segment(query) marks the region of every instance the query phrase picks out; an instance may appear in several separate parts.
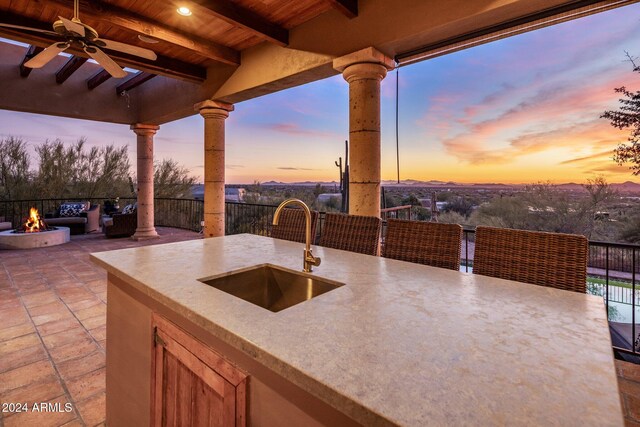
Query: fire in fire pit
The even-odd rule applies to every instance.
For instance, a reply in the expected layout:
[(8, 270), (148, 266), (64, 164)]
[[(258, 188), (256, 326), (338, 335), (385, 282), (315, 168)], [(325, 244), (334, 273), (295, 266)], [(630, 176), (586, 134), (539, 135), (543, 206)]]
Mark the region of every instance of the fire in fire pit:
[(41, 218), (37, 209), (33, 207), (30, 210), (30, 215), (22, 226), (22, 230), (18, 230), (26, 233), (30, 233), (46, 231), (50, 230)]

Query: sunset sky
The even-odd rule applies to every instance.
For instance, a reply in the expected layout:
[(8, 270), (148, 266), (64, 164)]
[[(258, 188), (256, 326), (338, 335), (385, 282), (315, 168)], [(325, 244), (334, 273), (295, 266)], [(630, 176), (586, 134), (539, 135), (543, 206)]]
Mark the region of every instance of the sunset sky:
[[(613, 88), (624, 85), (632, 91), (640, 90), (640, 73), (633, 73), (624, 51), (640, 57), (640, 3), (400, 68), (400, 177), (406, 179), (476, 182), (527, 183), (536, 181), (579, 182), (602, 174), (611, 182), (638, 181), (626, 167), (619, 167), (612, 160), (612, 151), (629, 133), (614, 130), (600, 115), (607, 109), (617, 108), (618, 97)], [(329, 181), (338, 179), (337, 158), (344, 155), (344, 140), (348, 138), (348, 86), (340, 75), (321, 81), (237, 104), (227, 121), (226, 180), (230, 183), (250, 183), (254, 181)], [(20, 136), (33, 144), (58, 137), (70, 143), (85, 135), (90, 145), (109, 144), (128, 145), (131, 159), (135, 159), (135, 135), (125, 126), (4, 111), (0, 111), (0, 136)], [(163, 125), (156, 136), (156, 159), (175, 158), (201, 180), (203, 169), (203, 122), (200, 116), (191, 117)], [(382, 178), (391, 180), (396, 178), (395, 123), (395, 97), (396, 75), (395, 70), (382, 82)]]

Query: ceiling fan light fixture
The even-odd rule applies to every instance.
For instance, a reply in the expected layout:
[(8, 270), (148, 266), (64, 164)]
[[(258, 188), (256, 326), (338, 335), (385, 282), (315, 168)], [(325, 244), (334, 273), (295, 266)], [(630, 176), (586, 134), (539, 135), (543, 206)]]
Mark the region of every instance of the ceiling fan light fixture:
[(96, 30), (81, 22), (78, 16), (79, 0), (74, 0), (74, 16), (70, 19), (58, 16), (59, 20), (53, 23), (53, 31), (36, 28), (21, 26), (0, 22), (0, 28), (6, 28), (31, 31), (64, 38), (66, 40), (55, 42), (22, 64), (29, 68), (41, 68), (71, 46), (79, 47), (114, 77), (121, 78), (128, 74), (106, 53), (101, 50), (101, 48), (143, 58), (152, 61), (157, 59), (156, 53), (149, 49), (112, 40), (100, 39)]
[(177, 13), (183, 16), (191, 16), (192, 14), (192, 12), (188, 7), (182, 6), (178, 8), (177, 9)]

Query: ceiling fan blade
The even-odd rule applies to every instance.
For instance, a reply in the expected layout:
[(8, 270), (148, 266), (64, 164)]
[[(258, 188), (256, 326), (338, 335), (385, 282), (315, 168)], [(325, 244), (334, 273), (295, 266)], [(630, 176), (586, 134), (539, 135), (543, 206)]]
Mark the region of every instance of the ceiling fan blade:
[(85, 46), (84, 51), (110, 74), (115, 78), (121, 78), (127, 76), (127, 72), (123, 70), (120, 66), (101, 50), (94, 46)]
[(58, 36), (59, 36), (59, 34), (53, 31), (39, 29), (35, 28), (16, 25), (1, 23), (0, 22), (0, 27), (4, 27), (5, 28), (23, 30), (36, 32), (49, 35)]
[(101, 47), (125, 53), (141, 57), (146, 59), (153, 60), (157, 60), (157, 55), (152, 50), (131, 45), (111, 40), (101, 39), (96, 39), (92, 42)]
[(42, 67), (54, 58), (60, 53), (67, 49), (70, 45), (69, 43), (62, 42), (58, 43), (54, 43), (35, 56), (25, 63), (24, 66), (30, 68), (40, 68)]
[(65, 28), (69, 31), (77, 34), (82, 37), (85, 37), (85, 30), (84, 26), (83, 26), (78, 23), (60, 16), (59, 17), (59, 18), (62, 22)]

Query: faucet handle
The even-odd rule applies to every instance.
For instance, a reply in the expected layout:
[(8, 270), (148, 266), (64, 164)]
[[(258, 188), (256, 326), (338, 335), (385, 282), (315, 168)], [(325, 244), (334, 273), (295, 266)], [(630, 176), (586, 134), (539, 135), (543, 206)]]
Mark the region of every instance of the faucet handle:
[(321, 262), (321, 258), (319, 257), (314, 257), (311, 250), (306, 250), (305, 248), (304, 253), (304, 257), (305, 271), (311, 271), (310, 266), (319, 266)]

